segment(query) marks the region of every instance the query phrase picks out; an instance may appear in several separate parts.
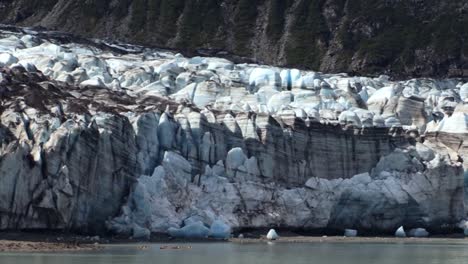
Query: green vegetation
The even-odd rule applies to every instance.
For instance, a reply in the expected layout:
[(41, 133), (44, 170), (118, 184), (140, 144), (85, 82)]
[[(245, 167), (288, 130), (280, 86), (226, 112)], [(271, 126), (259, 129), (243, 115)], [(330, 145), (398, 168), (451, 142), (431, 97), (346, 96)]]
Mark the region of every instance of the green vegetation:
[(465, 23), (463, 26), (463, 22), (458, 20), (456, 17), (445, 14), (440, 17), (437, 21), (437, 24), (433, 24), (432, 26), (434, 45), (435, 50), (437, 54), (446, 54), (453, 57), (460, 56), (460, 52), (462, 49), (462, 45), (463, 45), (461, 37), (467, 29), (468, 23), (467, 24), (468, 18), (464, 18)]
[(290, 34), (285, 50), (288, 64), (295, 65), (302, 65), (314, 69), (318, 69), (320, 65), (320, 61), (325, 51), (323, 47), (318, 44), (321, 43), (326, 43), (329, 35), (329, 32), (325, 20), (321, 11), (325, 0), (300, 0), (298, 7), (295, 11)]
[[(76, 10), (81, 11), (80, 17), (84, 18), (81, 22), (84, 30), (89, 33), (94, 31), (99, 20), (107, 14), (110, 0), (91, 0), (87, 1), (76, 1), (75, 4), (79, 6)], [(67, 22), (68, 16), (62, 18), (66, 24)]]
[[(464, 32), (468, 24), (455, 15), (437, 11), (428, 12), (431, 5), (436, 6), (436, 1), (425, 1), (424, 6), (425, 10), (420, 10), (407, 1), (387, 3), (371, 0), (348, 1), (347, 10), (349, 16), (364, 25), (372, 25), (374, 31), (370, 37), (363, 34), (350, 34), (349, 24), (345, 25), (339, 35), (345, 48), (357, 51), (360, 58), (365, 57), (368, 64), (367, 72), (378, 71), (389, 67), (397, 72), (404, 71), (404, 67), (415, 65), (415, 50), (434, 50), (435, 60), (439, 57), (447, 57), (459, 58), (463, 46)], [(414, 9), (421, 12), (414, 14)]]
[(143, 31), (146, 29), (147, 15), (148, 5), (147, 0), (133, 0), (131, 7), (131, 21), (129, 27), (136, 33)]
[(204, 40), (206, 41), (209, 40), (216, 46), (218, 45), (218, 39), (214, 37), (218, 32), (223, 25), (223, 18), (221, 10), (220, 1), (218, 0), (205, 0), (201, 1), (202, 7), (201, 9), (204, 15), (200, 18), (202, 19), (201, 30), (199, 33), (201, 32)]
[[(19, 10), (16, 13), (14, 18), (15, 22), (21, 22), (30, 17), (42, 13), (46, 13), (51, 10), (58, 0), (22, 0), (19, 4), (15, 3), (19, 6)], [(6, 17), (10, 8), (3, 6), (0, 10), (0, 17)], [(0, 5), (4, 5), (15, 4), (10, 1), (4, 1), (0, 0)], [(7, 3), (1, 3), (5, 2)]]
[(178, 47), (186, 49), (187, 48), (194, 48), (201, 47), (206, 42), (210, 42), (216, 44), (215, 37), (216, 39), (217, 32), (222, 20), (221, 14), (219, 9), (220, 7), (217, 0), (205, 0), (203, 1), (187, 1), (182, 16), (179, 28), (179, 32), (180, 38), (177, 44)]
[(158, 24), (159, 32), (158, 30), (159, 38), (164, 42), (170, 39), (175, 37), (177, 33), (177, 26), (179, 17), (182, 13), (184, 9), (185, 1), (183, 0), (160, 0), (159, 17), (159, 26)]
[(58, 0), (27, 0), (23, 7), (30, 9), (32, 11), (37, 12), (37, 10), (49, 10), (56, 4)]
[[(319, 70), (321, 65), (338, 71), (363, 70), (351, 69), (350, 65), (356, 58), (355, 65), (361, 65), (367, 73), (387, 71), (404, 72), (415, 68), (444, 71), (451, 65), (463, 66), (468, 56), (468, 12), (462, 0), (445, 1), (435, 0), (413, 1), (363, 0), (177, 0), (93, 0), (71, 1), (45, 0), (9, 0), (7, 4), (11, 5), (8, 11), (0, 9), (0, 17), (6, 17), (3, 22), (11, 20), (24, 24), (33, 24), (46, 18), (56, 4), (62, 14), (51, 14), (50, 22), (58, 18), (55, 28), (91, 35), (119, 27), (123, 32), (109, 32), (118, 37), (144, 44), (167, 45), (176, 48), (190, 50), (201, 48), (223, 49), (241, 56), (250, 56), (255, 53), (265, 55), (260, 61), (280, 62), (273, 54), (284, 52), (286, 64)], [(255, 42), (260, 40), (273, 50), (257, 51), (267, 47), (258, 47)], [(330, 64), (323, 64), (325, 54), (332, 56)], [(261, 39), (263, 28), (267, 39)], [(257, 21), (265, 24), (257, 26)]]
[(272, 40), (278, 40), (283, 35), (286, 12), (286, 10), (290, 7), (294, 0), (269, 0), (269, 7), (268, 22), (266, 29), (267, 36)]
[(201, 19), (199, 7), (196, 1), (187, 1), (184, 10), (182, 14), (182, 19), (179, 28), (179, 34), (181, 38), (177, 44), (181, 48), (195, 47), (200, 41), (201, 25)]
[(118, 3), (118, 5), (112, 8), (114, 9), (111, 10), (112, 16), (116, 19), (120, 19), (123, 17), (127, 16), (129, 11), (129, 7), (132, 1), (133, 0), (120, 0)]
[(234, 15), (234, 30), (233, 28), (235, 43), (234, 52), (235, 52), (241, 55), (248, 55), (250, 51), (248, 45), (251, 40), (254, 36), (254, 31), (256, 22), (257, 12), (257, 6), (258, 0), (239, 0), (237, 4), (236, 9)]
[(148, 8), (147, 14), (148, 20), (150, 26), (156, 26), (156, 24), (159, 18), (160, 9), (161, 1), (159, 0), (146, 0), (148, 1), (147, 5), (148, 4), (147, 8)]

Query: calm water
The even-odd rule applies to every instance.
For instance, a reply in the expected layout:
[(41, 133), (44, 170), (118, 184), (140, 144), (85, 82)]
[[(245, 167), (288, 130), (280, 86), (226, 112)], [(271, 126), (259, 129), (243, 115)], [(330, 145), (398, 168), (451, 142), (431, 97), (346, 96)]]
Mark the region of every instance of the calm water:
[(136, 245), (115, 245), (98, 252), (58, 253), (37, 253), (0, 254), (0, 264), (7, 264), (150, 264), (166, 263), (177, 264), (189, 263), (194, 264), (209, 264), (213, 263), (230, 264), (244, 263), (248, 264), (305, 263), (310, 264), (314, 263), (319, 264), (323, 263), (332, 264), (468, 264), (468, 244), (405, 244), (401, 243), (389, 244), (330, 243), (324, 244), (317, 243), (303, 244), (256, 244), (211, 243), (207, 244), (192, 244), (192, 250), (160, 250), (158, 244), (151, 244), (147, 250), (138, 250)]

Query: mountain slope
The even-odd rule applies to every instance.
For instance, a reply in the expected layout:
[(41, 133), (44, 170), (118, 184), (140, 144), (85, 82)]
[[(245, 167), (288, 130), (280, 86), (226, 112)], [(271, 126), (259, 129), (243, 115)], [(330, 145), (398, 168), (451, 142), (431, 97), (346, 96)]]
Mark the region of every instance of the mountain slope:
[(254, 59), (267, 64), (285, 65), (329, 72), (344, 72), (364, 74), (391, 74), (395, 76), (468, 76), (468, 4), (461, 0), (450, 1), (420, 0), (405, 1), (393, 0), (210, 0), (203, 1), (187, 0), (93, 0), (82, 1), (60, 0), (4, 0), (0, 5), (0, 22), (19, 25), (40, 26), (95, 37), (117, 39), (141, 44), (174, 48), (188, 53), (201, 52), (212, 54), (221, 51)]

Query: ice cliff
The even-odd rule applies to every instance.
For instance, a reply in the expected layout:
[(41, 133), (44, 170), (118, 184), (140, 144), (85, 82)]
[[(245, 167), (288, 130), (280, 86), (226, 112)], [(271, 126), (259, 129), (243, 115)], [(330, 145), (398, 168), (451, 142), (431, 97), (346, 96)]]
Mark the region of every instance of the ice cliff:
[(466, 216), (464, 204), (467, 151), (467, 84), (460, 80), (413, 79), (395, 82), (385, 75), (377, 78), (354, 77), (249, 64), (236, 64), (225, 59), (205, 57), (187, 58), (171, 52), (97, 40), (80, 39), (54, 32), (37, 32), (30, 29), (4, 28), (0, 33), (0, 178), (0, 229), (68, 229), (92, 232), (110, 231), (126, 235), (143, 236), (152, 232), (171, 232), (178, 235), (184, 227), (193, 226), (202, 234), (222, 236), (227, 228), (276, 227), (311, 230), (352, 228), (374, 232), (393, 232), (400, 226), (441, 231), (453, 229)]

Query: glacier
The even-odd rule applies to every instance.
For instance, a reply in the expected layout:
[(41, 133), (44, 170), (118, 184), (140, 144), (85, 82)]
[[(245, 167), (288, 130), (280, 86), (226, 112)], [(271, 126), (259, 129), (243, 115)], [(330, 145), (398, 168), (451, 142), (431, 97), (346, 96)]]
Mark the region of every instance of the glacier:
[(182, 237), (193, 236), (226, 238), (228, 232), (248, 228), (285, 228), (301, 230), (325, 229), (391, 233), (401, 226), (408, 230), (420, 228), (438, 232), (456, 229), (458, 224), (467, 217), (465, 184), (468, 165), (468, 112), (467, 83), (458, 79), (425, 79), (391, 80), (389, 76), (360, 77), (281, 68), (252, 64), (237, 64), (222, 58), (200, 57), (188, 58), (174, 52), (99, 40), (79, 39), (57, 33), (21, 28), (4, 27), (0, 31), (0, 93), (2, 99), (0, 125), (0, 229), (58, 229), (79, 230), (94, 233), (107, 232), (143, 238), (153, 233), (167, 233)]

